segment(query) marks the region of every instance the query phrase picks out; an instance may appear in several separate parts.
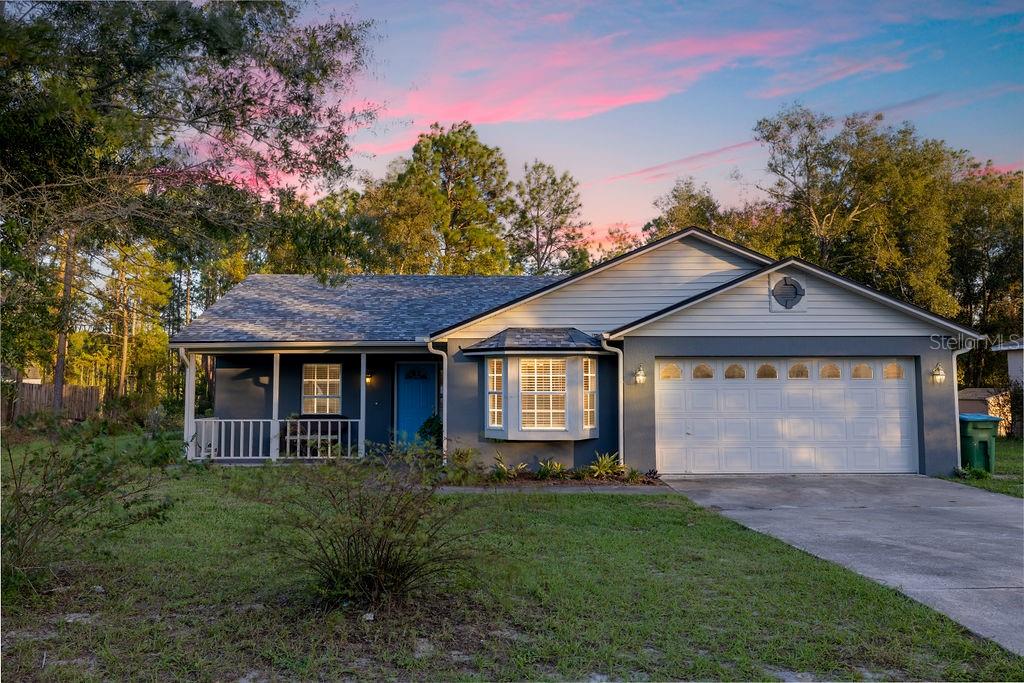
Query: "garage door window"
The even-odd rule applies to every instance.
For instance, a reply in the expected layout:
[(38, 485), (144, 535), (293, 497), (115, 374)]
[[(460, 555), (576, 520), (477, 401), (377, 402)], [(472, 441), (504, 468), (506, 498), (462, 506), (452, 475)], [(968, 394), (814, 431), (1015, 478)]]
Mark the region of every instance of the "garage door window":
[(851, 374), (852, 379), (857, 380), (869, 380), (873, 379), (873, 368), (868, 363), (858, 363), (853, 366)]
[(679, 365), (675, 363), (665, 363), (661, 365), (659, 376), (660, 380), (678, 380), (682, 378), (682, 373)]
[(756, 377), (758, 379), (778, 379), (778, 374), (774, 365), (766, 363), (759, 366), (757, 370)]
[(714, 372), (711, 366), (704, 363), (700, 363), (693, 368), (692, 377), (695, 380), (714, 379)]
[(724, 375), (725, 379), (745, 379), (745, 370), (743, 366), (739, 364), (730, 364), (726, 369)]
[(841, 372), (839, 366), (833, 363), (827, 363), (820, 366), (819, 374), (819, 378), (825, 380), (837, 380), (841, 379)]
[(788, 377), (792, 380), (809, 379), (809, 373), (808, 366), (803, 363), (796, 363), (791, 365), (788, 372)]
[(893, 362), (886, 365), (883, 371), (883, 378), (886, 380), (900, 380), (904, 379), (904, 371), (901, 364)]

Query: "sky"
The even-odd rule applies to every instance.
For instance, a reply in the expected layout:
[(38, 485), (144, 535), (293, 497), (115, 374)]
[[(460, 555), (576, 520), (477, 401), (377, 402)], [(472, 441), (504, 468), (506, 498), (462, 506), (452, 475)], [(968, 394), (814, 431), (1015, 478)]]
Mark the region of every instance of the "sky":
[(373, 21), (372, 60), (356, 85), (357, 96), (381, 108), (378, 122), (354, 136), (356, 168), (380, 176), (396, 157), (407, 156), (418, 135), (435, 122), (471, 121), (484, 143), (502, 148), (514, 180), (522, 176), (523, 165), (537, 158), (580, 180), (584, 215), (597, 242), (611, 225), (623, 223), (635, 229), (658, 214), (651, 202), (670, 189), (676, 178), (689, 175), (708, 185), (721, 203), (731, 206), (760, 196), (766, 153), (751, 137), (755, 122), (794, 102), (840, 117), (853, 112), (881, 112), (889, 123), (912, 122), (924, 136), (937, 138), (1006, 169), (1020, 169), (1024, 160), (1024, 0), (1004, 2), (751, 2), (677, 3), (496, 0), (421, 2), (322, 2), (316, 11), (335, 11)]

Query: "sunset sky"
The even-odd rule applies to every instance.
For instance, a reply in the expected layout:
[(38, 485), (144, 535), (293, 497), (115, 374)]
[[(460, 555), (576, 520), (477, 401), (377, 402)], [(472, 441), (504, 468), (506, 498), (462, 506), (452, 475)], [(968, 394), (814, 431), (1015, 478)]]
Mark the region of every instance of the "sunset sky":
[(379, 123), (356, 137), (357, 167), (380, 175), (395, 157), (407, 155), (418, 134), (436, 120), (446, 124), (466, 119), (475, 125), (485, 143), (502, 147), (515, 180), (525, 162), (538, 158), (572, 173), (581, 183), (585, 214), (598, 240), (610, 224), (623, 222), (637, 228), (656, 214), (651, 201), (668, 190), (677, 176), (690, 175), (707, 182), (725, 204), (757, 196), (764, 163), (764, 151), (750, 139), (753, 123), (793, 101), (839, 116), (856, 111), (881, 111), (891, 123), (910, 119), (925, 136), (937, 137), (1005, 168), (1020, 168), (1024, 157), (1024, 1), (959, 3), (937, 2), (766, 3), (530, 2), (515, 0), (421, 3), (378, 1), (356, 4), (336, 2), (319, 6), (376, 20), (372, 67), (359, 83), (359, 96), (385, 107)]

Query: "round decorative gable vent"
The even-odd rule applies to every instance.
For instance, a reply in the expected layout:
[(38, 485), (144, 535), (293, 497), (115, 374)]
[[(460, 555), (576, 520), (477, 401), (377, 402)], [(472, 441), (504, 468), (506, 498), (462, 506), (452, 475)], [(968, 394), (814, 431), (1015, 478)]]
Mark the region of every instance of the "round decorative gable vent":
[(801, 301), (805, 294), (805, 290), (797, 280), (787, 276), (777, 281), (772, 290), (772, 296), (777, 303), (787, 309), (791, 309)]

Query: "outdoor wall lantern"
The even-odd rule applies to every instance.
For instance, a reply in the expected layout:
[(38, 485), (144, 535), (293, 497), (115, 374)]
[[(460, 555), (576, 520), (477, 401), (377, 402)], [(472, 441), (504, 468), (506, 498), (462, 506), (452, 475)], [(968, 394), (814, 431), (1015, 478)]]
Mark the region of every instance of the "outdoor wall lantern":
[(931, 376), (933, 383), (938, 384), (944, 384), (946, 377), (946, 373), (940, 362), (936, 364), (931, 371)]
[(365, 376), (365, 381), (367, 385), (371, 384), (373, 377), (372, 373), (367, 372)]
[(646, 376), (643, 365), (641, 363), (634, 375), (634, 380), (637, 385), (643, 385), (646, 381)]

